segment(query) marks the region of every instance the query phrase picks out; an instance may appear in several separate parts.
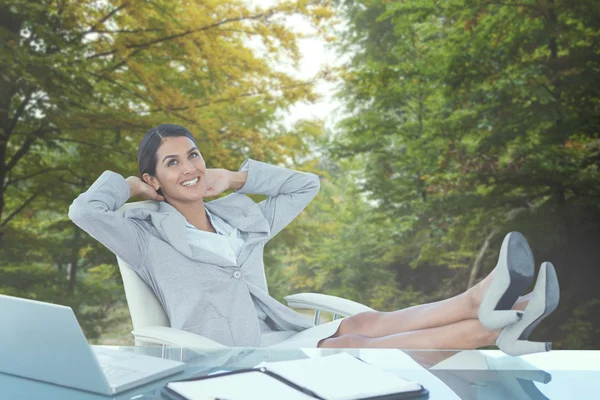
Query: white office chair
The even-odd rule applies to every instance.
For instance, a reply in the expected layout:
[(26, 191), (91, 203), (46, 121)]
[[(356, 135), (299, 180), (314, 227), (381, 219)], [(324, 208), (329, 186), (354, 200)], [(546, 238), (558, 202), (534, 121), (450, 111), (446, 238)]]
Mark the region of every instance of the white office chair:
[[(199, 335), (171, 327), (167, 316), (151, 288), (147, 285), (127, 263), (117, 257), (132, 321), (134, 329), (133, 333), (136, 345), (157, 345), (196, 348), (221, 348), (226, 347), (219, 343)], [(328, 312), (333, 314), (334, 318), (350, 316), (361, 312), (374, 310), (364, 305), (350, 300), (333, 296), (313, 293), (300, 293), (284, 297), (290, 307), (301, 309), (315, 310), (314, 320), (315, 324), (319, 323), (321, 312)], [(158, 211), (158, 203), (154, 201), (130, 202), (117, 211), (122, 215), (127, 209), (143, 207)]]

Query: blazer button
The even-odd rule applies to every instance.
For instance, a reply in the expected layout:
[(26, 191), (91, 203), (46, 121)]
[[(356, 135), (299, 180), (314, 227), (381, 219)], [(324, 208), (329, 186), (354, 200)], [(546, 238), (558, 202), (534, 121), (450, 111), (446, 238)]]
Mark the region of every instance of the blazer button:
[(235, 271), (232, 276), (234, 277), (232, 278), (239, 279), (240, 279), (242, 275), (240, 271)]

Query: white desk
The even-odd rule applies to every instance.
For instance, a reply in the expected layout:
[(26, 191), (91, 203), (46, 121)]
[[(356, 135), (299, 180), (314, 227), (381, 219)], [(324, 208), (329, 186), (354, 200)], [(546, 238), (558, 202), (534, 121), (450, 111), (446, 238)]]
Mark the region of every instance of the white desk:
[(380, 368), (397, 374), (407, 379), (416, 380), (429, 390), (431, 399), (483, 399), (487, 400), (502, 399), (569, 399), (600, 398), (600, 351), (555, 351), (518, 357), (509, 357), (498, 351), (402, 351), (390, 349), (351, 349), (345, 350), (323, 349), (247, 349), (239, 348), (212, 350), (151, 347), (112, 347), (123, 351), (138, 352), (148, 355), (184, 361), (187, 366), (185, 371), (165, 379), (128, 391), (117, 397), (107, 397), (8, 375), (0, 374), (0, 398), (15, 399), (105, 400), (109, 399), (130, 400), (166, 399), (161, 390), (168, 381), (203, 375), (220, 370), (232, 370), (253, 367), (263, 361), (276, 361), (325, 356), (343, 351), (358, 357)]

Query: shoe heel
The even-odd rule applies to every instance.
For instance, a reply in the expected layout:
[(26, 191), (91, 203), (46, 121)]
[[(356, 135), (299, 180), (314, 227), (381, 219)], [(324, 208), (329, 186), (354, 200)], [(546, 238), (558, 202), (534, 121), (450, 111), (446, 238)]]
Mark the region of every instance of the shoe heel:
[(518, 356), (526, 354), (542, 352), (546, 352), (551, 350), (552, 346), (551, 342), (536, 342), (524, 340), (517, 340), (511, 343), (503, 343), (501, 340), (498, 344), (498, 347), (505, 353), (512, 356)]
[(558, 305), (559, 299), (559, 285), (555, 270), (552, 264), (548, 262), (544, 262), (541, 266), (537, 281), (532, 293), (529, 303), (524, 311), (524, 316), (522, 320), (515, 324), (505, 327), (499, 335), (496, 343), (499, 348), (507, 354), (515, 356), (520, 355), (538, 352), (545, 352), (550, 351), (552, 346), (550, 342), (532, 342), (527, 340), (532, 332), (542, 320), (555, 310)]
[(515, 310), (498, 310), (488, 311), (480, 308), (478, 316), (480, 322), (488, 329), (492, 330), (501, 329), (509, 325), (517, 322), (521, 320), (523, 316), (523, 312)]
[(534, 266), (533, 255), (525, 237), (518, 232), (511, 232), (504, 237), (497, 264), (495, 269), (496, 273), (486, 293), (479, 306), (478, 317), (483, 326), (491, 330), (500, 329), (519, 321), (523, 315), (521, 311), (511, 309), (519, 297), (532, 282), (534, 274)]
[[(553, 265), (549, 262), (543, 262), (540, 271), (540, 286), (545, 282), (544, 293), (544, 309), (542, 315), (533, 322), (523, 333), (519, 339), (528, 339), (530, 335), (540, 322), (555, 310), (559, 304), (560, 294), (560, 290), (557, 276)], [(538, 284), (536, 281), (536, 287)]]

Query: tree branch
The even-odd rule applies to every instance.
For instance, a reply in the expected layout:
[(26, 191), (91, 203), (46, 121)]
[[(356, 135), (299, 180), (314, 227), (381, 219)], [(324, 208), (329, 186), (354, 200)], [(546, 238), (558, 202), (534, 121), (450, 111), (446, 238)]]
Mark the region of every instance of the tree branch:
[[(165, 111), (182, 111), (200, 108), (208, 106), (212, 104), (227, 102), (233, 100), (234, 98), (222, 98), (224, 99), (220, 99), (199, 104), (194, 106), (184, 107), (169, 108), (163, 109), (158, 109), (150, 110), (150, 112)], [(243, 97), (256, 97), (269, 94), (265, 91), (254, 93), (243, 93), (235, 97), (236, 98)], [(295, 85), (286, 86), (282, 88), (282, 90), (312, 85), (308, 82), (306, 83), (302, 83)]]
[(125, 29), (121, 30), (96, 30), (92, 32), (88, 32), (84, 34), (95, 33), (104, 34), (123, 33), (138, 33), (153, 32), (157, 32), (164, 31), (164, 29), (134, 29), (132, 30)]
[(109, 150), (118, 152), (121, 154), (125, 155), (129, 155), (131, 154), (123, 150), (114, 149), (113, 147), (101, 144), (92, 143), (80, 140), (73, 139), (59, 138), (50, 138), (49, 140), (64, 142), (67, 142), (80, 144), (96, 148), (108, 149)]
[(253, 31), (246, 30), (242, 29), (224, 28), (220, 31), (229, 32), (244, 33), (250, 35), (260, 35), (260, 33)]
[(106, 21), (119, 11), (124, 8), (127, 7), (128, 3), (126, 2), (120, 6), (114, 9), (102, 18), (96, 23), (88, 30), (83, 32), (80, 36), (81, 37), (90, 33), (95, 32), (96, 32), (96, 27)]
[(8, 172), (12, 170), (12, 169), (18, 162), (29, 150), (32, 144), (42, 135), (49, 132), (57, 130), (53, 128), (48, 129), (39, 129), (34, 132), (28, 136), (23, 144), (12, 157), (6, 166), (4, 171)]
[(30, 90), (26, 95), (23, 101), (19, 105), (11, 121), (9, 122), (7, 130), (5, 132), (6, 136), (9, 137), (11, 136), (12, 132), (17, 124), (19, 119), (24, 111), (31, 98), (33, 94), (33, 90)]
[(493, 237), (494, 237), (496, 233), (496, 229), (492, 229), (490, 233), (486, 237), (483, 244), (478, 253), (476, 257), (472, 268), (470, 274), (467, 289), (471, 288), (475, 283), (475, 281), (480, 272), (482, 263), (485, 253), (488, 249), (491, 241)]
[(34, 173), (27, 175), (15, 178), (10, 178), (4, 186), (4, 191), (9, 186), (17, 182), (25, 180), (32, 178), (36, 176), (42, 175), (46, 173), (58, 171), (69, 171), (69, 169), (65, 168), (49, 168), (41, 171), (38, 171)]
[(490, 2), (488, 2), (488, 4), (495, 5), (504, 6), (523, 7), (532, 9), (537, 11), (541, 11), (538, 8), (532, 5), (527, 4), (513, 3), (509, 3), (492, 1)]
[(31, 196), (19, 207), (8, 216), (0, 225), (0, 227), (4, 227), (13, 218), (32, 202), (38, 195), (38, 193), (36, 193)]
[(28, 136), (23, 144), (12, 157), (9, 161), (5, 168), (7, 172), (12, 170), (12, 169), (22, 157), (26, 154), (33, 143), (37, 138), (34, 136)]
[(554, 100), (557, 100), (557, 97), (555, 92), (547, 85), (542, 83), (541, 86), (543, 88), (551, 95)]
[[(133, 44), (126, 46), (127, 49), (137, 49), (146, 48), (153, 45), (174, 39), (180, 38), (191, 34), (218, 27), (227, 23), (236, 22), (247, 20), (254, 20), (269, 17), (273, 15), (273, 11), (268, 13), (262, 13), (252, 16), (225, 19), (216, 23), (195, 29), (189, 30), (150, 41), (145, 43)], [(94, 54), (87, 57), (87, 59), (91, 59), (115, 54), (117, 50), (115, 49), (107, 52)]]
[(102, 72), (105, 73), (111, 72), (116, 70), (122, 66), (127, 64), (127, 60), (143, 50), (142, 48), (138, 49), (137, 49), (132, 52), (126, 57), (121, 61), (113, 66), (106, 69), (106, 70)]
[(98, 78), (106, 81), (113, 84), (123, 90), (145, 102), (149, 102), (151, 100), (146, 98), (143, 95), (123, 86), (123, 85), (112, 79), (106, 76), (91, 72), (87, 72), (90, 74)]
[(245, 20), (254, 20), (267, 17), (272, 16), (272, 12), (270, 13), (263, 13), (248, 17), (242, 17), (227, 19), (218, 22), (195, 30), (191, 30), (165, 37), (165, 38), (158, 39), (148, 42), (135, 45), (131, 45), (130, 48), (136, 48), (147, 47), (151, 45), (174, 39), (185, 36), (202, 31), (218, 27), (225, 24), (232, 22), (237, 22)]

